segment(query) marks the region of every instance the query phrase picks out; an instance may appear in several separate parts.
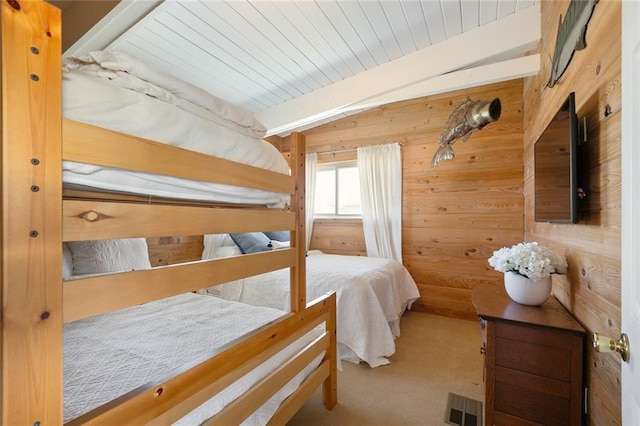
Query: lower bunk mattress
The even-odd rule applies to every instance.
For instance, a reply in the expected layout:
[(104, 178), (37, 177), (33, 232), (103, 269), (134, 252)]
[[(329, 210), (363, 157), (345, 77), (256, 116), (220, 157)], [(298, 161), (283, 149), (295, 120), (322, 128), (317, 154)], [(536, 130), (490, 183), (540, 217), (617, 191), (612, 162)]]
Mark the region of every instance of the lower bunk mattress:
[[(284, 315), (283, 311), (260, 307), (189, 293), (65, 324), (64, 329), (64, 422), (69, 421), (126, 393), (180, 368), (211, 356), (230, 342)], [(215, 414), (265, 376), (324, 331), (324, 327), (318, 326), (178, 421), (182, 425), (198, 425)], [(273, 415), (282, 401), (295, 390), (309, 373), (321, 362), (321, 355), (242, 423), (248, 425), (263, 425)]]

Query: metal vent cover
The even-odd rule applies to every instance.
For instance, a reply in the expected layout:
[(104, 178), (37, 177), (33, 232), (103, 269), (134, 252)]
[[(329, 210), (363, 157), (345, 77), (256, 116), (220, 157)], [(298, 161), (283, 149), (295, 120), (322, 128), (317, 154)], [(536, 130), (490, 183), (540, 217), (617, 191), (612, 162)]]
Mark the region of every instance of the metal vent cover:
[(445, 413), (445, 424), (461, 426), (483, 426), (482, 411), (482, 402), (456, 394), (450, 393), (448, 395), (447, 407)]

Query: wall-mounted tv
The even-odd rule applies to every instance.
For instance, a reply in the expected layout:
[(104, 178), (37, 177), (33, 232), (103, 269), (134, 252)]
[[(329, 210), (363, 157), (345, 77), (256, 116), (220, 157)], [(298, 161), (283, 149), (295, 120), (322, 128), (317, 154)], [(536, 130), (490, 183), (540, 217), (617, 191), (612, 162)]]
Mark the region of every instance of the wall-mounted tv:
[(578, 151), (578, 121), (575, 110), (575, 93), (572, 91), (545, 129), (535, 144), (534, 149), (534, 176), (535, 222), (578, 223), (578, 218)]

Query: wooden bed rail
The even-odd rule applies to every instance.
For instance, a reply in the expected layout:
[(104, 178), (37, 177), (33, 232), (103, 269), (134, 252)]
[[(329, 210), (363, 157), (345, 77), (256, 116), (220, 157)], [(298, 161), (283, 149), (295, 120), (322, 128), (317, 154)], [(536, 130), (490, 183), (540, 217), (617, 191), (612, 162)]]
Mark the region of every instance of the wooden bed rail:
[(63, 241), (78, 241), (141, 237), (155, 237), (185, 235), (199, 235), (238, 232), (294, 230), (296, 215), (288, 210), (272, 209), (254, 210), (250, 209), (214, 208), (136, 204), (64, 200), (63, 205)]
[(296, 191), (291, 200), (291, 210), (296, 214), (296, 227), (291, 233), (291, 247), (297, 247), (298, 259), (297, 266), (291, 268), (290, 279), (291, 284), (290, 291), (290, 307), (292, 311), (296, 312), (304, 309), (307, 302), (306, 291), (306, 233), (305, 208), (306, 191), (305, 187), (306, 177), (306, 148), (304, 136), (299, 133), (295, 132), (290, 135), (291, 143), (291, 167), (292, 175), (295, 180), (295, 187)]
[(1, 343), (2, 380), (0, 413), (4, 425), (60, 424), (62, 420), (62, 371), (61, 198), (61, 44), (60, 11), (47, 3), (38, 1), (2, 1), (0, 3), (1, 35), (0, 52), (2, 72), (1, 136), (2, 140), (2, 206), (1, 257), (2, 290)]
[(63, 159), (86, 163), (195, 180), (205, 181), (290, 194), (295, 193), (295, 182), (291, 176), (241, 164), (173, 146), (67, 119), (63, 119)]
[(292, 248), (274, 251), (257, 253), (234, 257), (212, 260), (207, 260), (160, 267), (144, 270), (125, 272), (65, 281), (63, 288), (64, 312), (63, 319), (65, 323), (172, 296), (183, 293), (190, 292), (246, 277), (294, 266), (297, 252)]

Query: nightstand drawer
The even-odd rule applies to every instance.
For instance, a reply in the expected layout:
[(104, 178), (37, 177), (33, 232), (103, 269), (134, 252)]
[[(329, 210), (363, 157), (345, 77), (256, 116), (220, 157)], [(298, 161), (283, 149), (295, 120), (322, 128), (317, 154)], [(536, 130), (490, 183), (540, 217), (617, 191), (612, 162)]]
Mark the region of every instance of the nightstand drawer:
[[(570, 417), (571, 412), (570, 407), (570, 400), (543, 393), (535, 393), (517, 386), (496, 382), (495, 387), (495, 411), (503, 413), (542, 425), (553, 426), (566, 426), (571, 424)], [(516, 422), (512, 422), (508, 424), (513, 424)]]
[(555, 378), (560, 380), (569, 381), (571, 377), (571, 353), (567, 351), (551, 347), (547, 347), (536, 344), (521, 341), (497, 338), (496, 343), (496, 366), (510, 368), (544, 377)]

